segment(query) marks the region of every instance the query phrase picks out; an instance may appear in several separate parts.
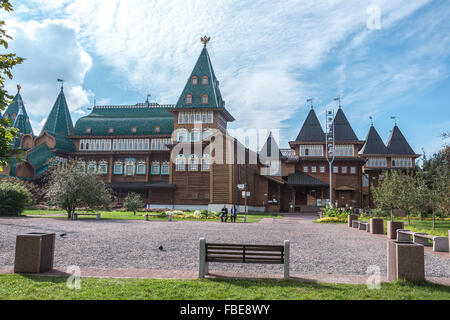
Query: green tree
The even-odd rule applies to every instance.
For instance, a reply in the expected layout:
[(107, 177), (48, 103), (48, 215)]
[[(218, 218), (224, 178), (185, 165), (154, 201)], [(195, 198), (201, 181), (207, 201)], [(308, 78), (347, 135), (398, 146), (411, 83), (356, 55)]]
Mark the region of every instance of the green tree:
[(138, 210), (144, 206), (142, 199), (140, 194), (134, 193), (129, 193), (126, 197), (124, 202), (124, 206), (128, 211), (132, 211), (134, 214), (135, 215)]
[(31, 193), (24, 183), (16, 180), (10, 179), (2, 179), (0, 182), (0, 216), (13, 215), (20, 215), (25, 209), (28, 206), (32, 203), (32, 197)]
[[(22, 63), (24, 59), (18, 56), (14, 53), (6, 53), (4, 54), (0, 54), (0, 112), (4, 111), (7, 106), (13, 97), (9, 95), (5, 89), (5, 82), (7, 78), (12, 79), (12, 68), (16, 65)], [(7, 160), (10, 160), (14, 150), (12, 148), (11, 143), (17, 134), (17, 129), (10, 127), (11, 122), (7, 119), (0, 118), (0, 168), (7, 165)], [(0, 46), (3, 46), (7, 51), (8, 47), (8, 40), (12, 39), (7, 33), (5, 27), (5, 21), (0, 21)], [(12, 6), (8, 0), (0, 0), (0, 9), (8, 12), (13, 11)]]
[(49, 204), (57, 206), (63, 209), (67, 212), (69, 220), (77, 208), (84, 207), (90, 210), (96, 209), (101, 207), (105, 207), (111, 202), (111, 190), (104, 183), (100, 181), (98, 175), (86, 172), (80, 167), (77, 160), (73, 159), (62, 165), (54, 165), (50, 170), (49, 180), (47, 194), (49, 200)]
[(391, 216), (391, 220), (394, 221), (394, 217), (393, 210), (399, 208), (399, 204), (402, 200), (402, 190), (397, 186), (401, 185), (401, 178), (396, 170), (389, 172), (383, 172), (381, 180), (376, 187), (373, 187), (373, 195), (376, 206), (382, 209), (390, 210)]

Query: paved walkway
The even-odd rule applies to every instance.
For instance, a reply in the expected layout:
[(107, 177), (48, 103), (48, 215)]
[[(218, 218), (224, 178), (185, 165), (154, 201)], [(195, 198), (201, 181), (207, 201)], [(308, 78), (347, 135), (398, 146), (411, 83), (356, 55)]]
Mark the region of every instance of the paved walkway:
[[(84, 220), (72, 221), (64, 219), (38, 218), (0, 218), (0, 273), (11, 269), (14, 261), (15, 235), (22, 233), (39, 231), (56, 233), (55, 267), (62, 273), (68, 265), (79, 265), (85, 276), (119, 276), (165, 278), (196, 278), (198, 268), (198, 241), (200, 237), (206, 237), (207, 241), (241, 243), (282, 244), (285, 239), (291, 240), (291, 273), (294, 277), (316, 281), (330, 281), (337, 278), (340, 282), (365, 283), (367, 276), (366, 272), (369, 266), (379, 266), (382, 277), (386, 276), (386, 238), (373, 235), (341, 225), (311, 223), (314, 217), (302, 216), (292, 216), (281, 219), (263, 219), (260, 223), (235, 224), (227, 223), (186, 221), (180, 222), (128, 220)], [(217, 276), (266, 277), (281, 277), (283, 273), (282, 265), (223, 264), (212, 264), (209, 269)], [(450, 254), (437, 255), (425, 250), (426, 275), (429, 279), (438, 278), (445, 283), (450, 276)], [(63, 233), (67, 233), (67, 237), (59, 237)], [(163, 252), (157, 248), (163, 245)]]

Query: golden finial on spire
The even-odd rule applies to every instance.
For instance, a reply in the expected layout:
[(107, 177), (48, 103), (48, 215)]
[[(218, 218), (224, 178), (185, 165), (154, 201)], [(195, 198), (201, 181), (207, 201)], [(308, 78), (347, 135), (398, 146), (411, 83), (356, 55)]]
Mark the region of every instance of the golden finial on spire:
[(206, 35), (203, 37), (201, 37), (201, 41), (204, 45), (205, 49), (206, 48), (207, 44), (210, 40), (210, 37), (207, 37)]
[(17, 84), (17, 88), (18, 94), (20, 92), (21, 88), (20, 84)]

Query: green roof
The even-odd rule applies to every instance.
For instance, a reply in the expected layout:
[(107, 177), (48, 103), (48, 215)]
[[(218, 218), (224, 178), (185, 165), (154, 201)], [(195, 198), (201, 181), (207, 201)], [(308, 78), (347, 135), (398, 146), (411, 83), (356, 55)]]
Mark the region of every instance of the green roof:
[(35, 148), (30, 152), (29, 152), (27, 156), (28, 160), (33, 166), (35, 169), (35, 176), (37, 177), (49, 168), (50, 166), (49, 160), (55, 157), (55, 154), (51, 151), (47, 145), (48, 144), (43, 144)]
[(18, 133), (16, 137), (14, 139), (12, 143), (13, 148), (18, 148), (20, 145), (21, 139), (23, 135), (26, 130), (26, 121), (25, 116), (23, 112), (23, 108), (21, 107), (20, 107), (14, 122), (13, 127), (17, 129), (18, 129)]
[(44, 130), (53, 135), (58, 134), (64, 136), (69, 136), (73, 134), (73, 124), (63, 90), (62, 88), (49, 115), (41, 132), (41, 134)]
[[(181, 94), (175, 108), (224, 108), (224, 103), (219, 88), (219, 83), (216, 78), (208, 52), (206, 48), (203, 48), (191, 74), (188, 79), (184, 89)], [(201, 98), (203, 94), (208, 94), (208, 104), (201, 104)], [(192, 104), (186, 104), (185, 98), (188, 94), (192, 95)], [(208, 84), (202, 84), (202, 76), (208, 76)], [(192, 84), (191, 80), (193, 76), (196, 76), (198, 80), (196, 84)]]
[[(174, 115), (167, 110), (174, 105), (161, 106), (152, 102), (152, 104), (140, 104), (124, 106), (96, 106), (89, 115), (81, 118), (76, 122), (75, 129), (75, 135), (80, 136), (110, 136), (127, 135), (131, 136), (144, 135), (171, 135), (174, 127)], [(155, 132), (156, 127), (160, 128), (160, 132)], [(136, 132), (132, 132), (132, 127), (136, 127)], [(109, 133), (109, 128), (113, 128), (113, 133)], [(90, 128), (90, 134), (86, 131)]]
[[(20, 109), (22, 109), (23, 114), (24, 118), (24, 124), (23, 128), (21, 132), (23, 134), (31, 134), (34, 138), (34, 133), (32, 129), (31, 123), (21, 96), (19, 92), (15, 95), (15, 96), (12, 103), (10, 104), (9, 105), (3, 115), (3, 117), (8, 117), (6, 118), (12, 119), (12, 115), (18, 115)], [(1, 114), (0, 117), (1, 119)]]

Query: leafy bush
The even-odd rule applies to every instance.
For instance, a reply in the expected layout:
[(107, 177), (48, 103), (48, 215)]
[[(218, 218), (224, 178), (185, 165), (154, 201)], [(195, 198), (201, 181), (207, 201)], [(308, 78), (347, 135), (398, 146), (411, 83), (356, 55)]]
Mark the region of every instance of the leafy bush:
[(383, 209), (379, 208), (374, 208), (376, 209), (369, 209), (364, 211), (361, 215), (361, 217), (373, 218), (376, 217), (390, 217), (390, 211), (388, 210)]
[(20, 215), (25, 209), (28, 206), (32, 203), (32, 195), (28, 188), (24, 184), (15, 182), (10, 180), (8, 181), (0, 181), (0, 216), (8, 216), (6, 215), (16, 216)]
[(333, 207), (330, 205), (327, 206), (321, 209), (322, 214), (326, 217), (336, 217), (343, 218), (347, 219), (347, 215), (349, 215), (353, 213), (352, 210), (352, 208), (347, 206), (345, 208), (341, 208)]

